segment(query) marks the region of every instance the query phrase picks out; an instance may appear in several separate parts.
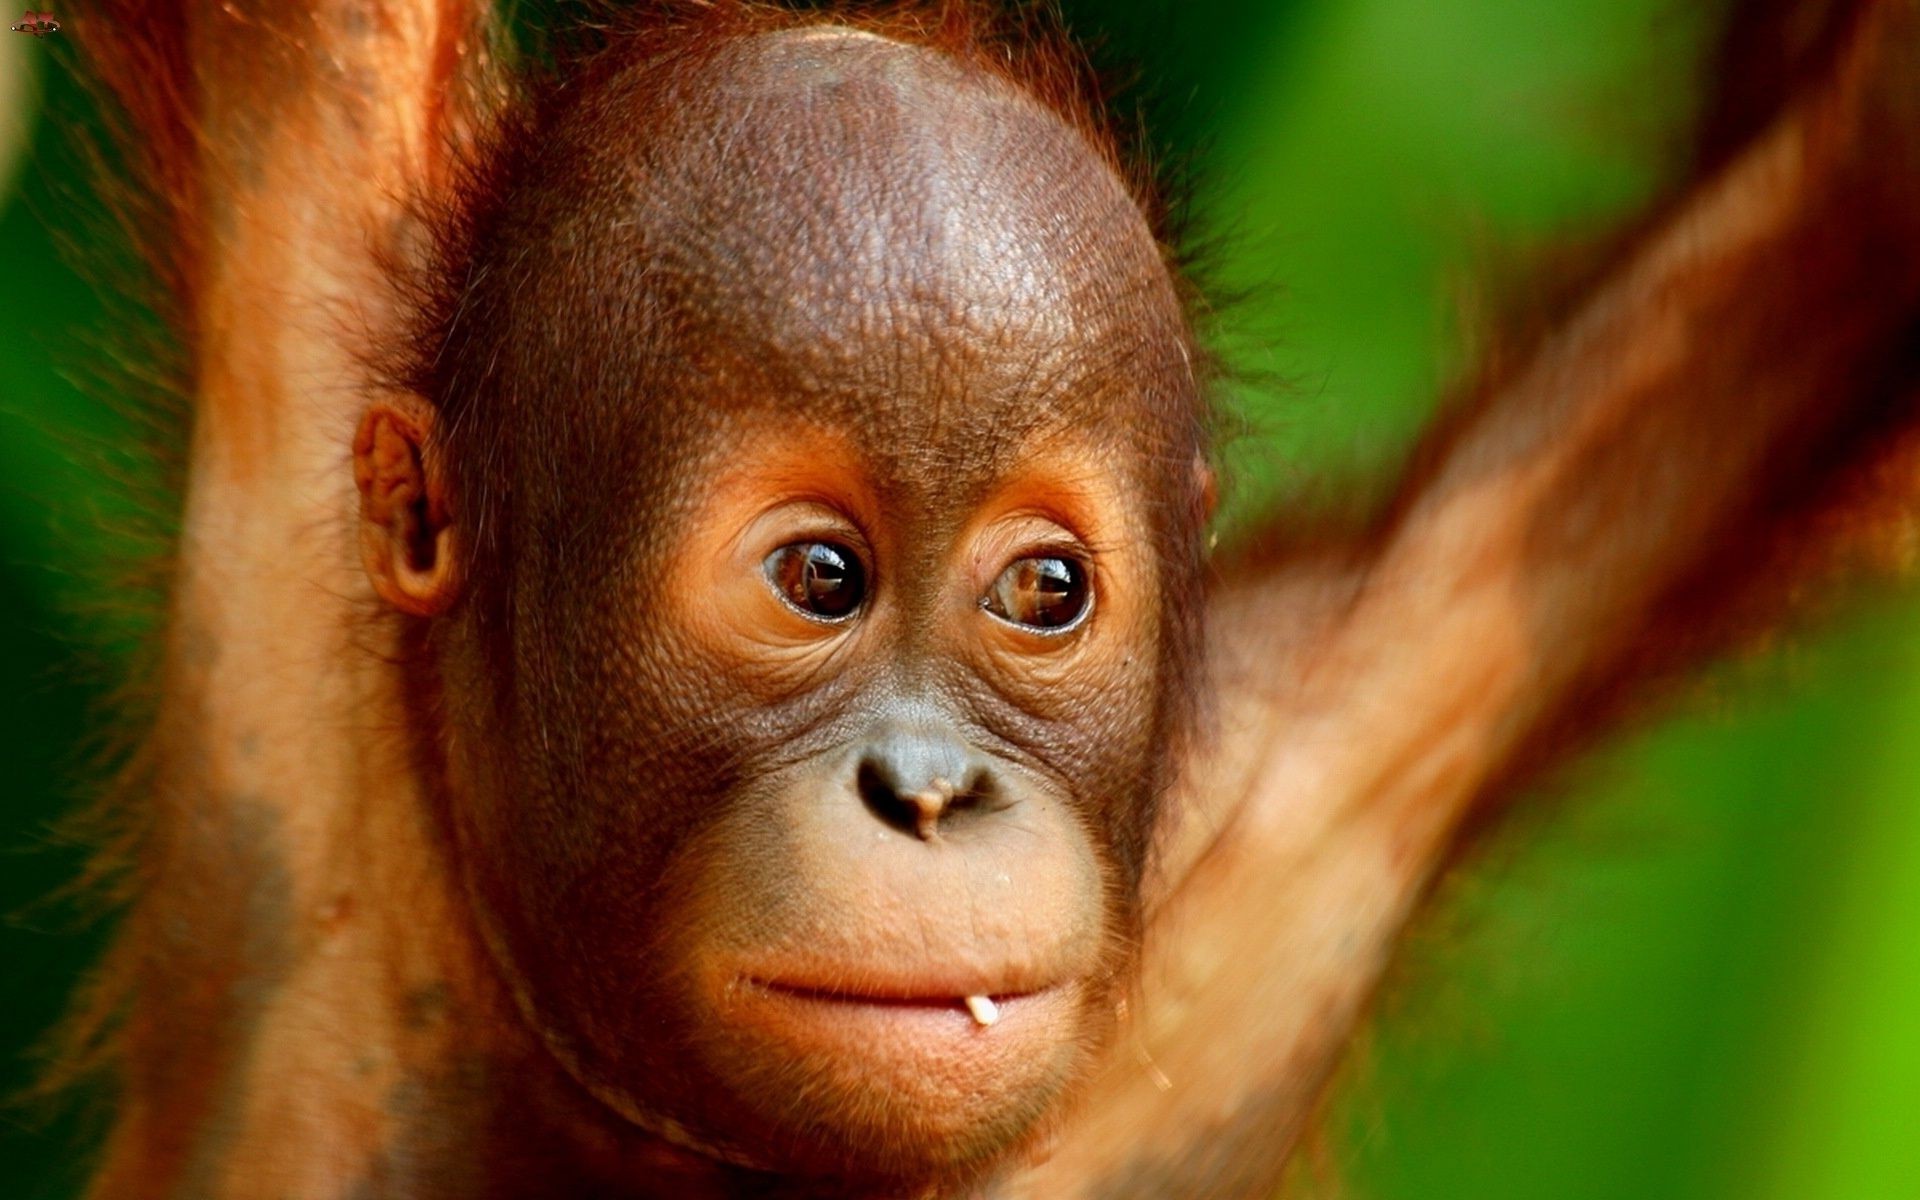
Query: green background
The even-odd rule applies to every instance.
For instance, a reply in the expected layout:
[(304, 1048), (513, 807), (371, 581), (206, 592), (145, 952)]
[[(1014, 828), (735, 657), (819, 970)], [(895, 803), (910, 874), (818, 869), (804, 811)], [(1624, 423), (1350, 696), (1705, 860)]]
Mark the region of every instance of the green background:
[[(1683, 710), (1564, 770), (1453, 878), (1411, 936), (1372, 1030), (1344, 1072), (1325, 1143), (1296, 1174), (1301, 1191), (1367, 1197), (1697, 1197), (1892, 1200), (1920, 1197), (1920, 803), (1920, 608), (1910, 590), (1862, 598), (1839, 623), (1765, 658), (1717, 668)], [(1195, 202), (1219, 294), (1222, 345), (1249, 381), (1234, 389), (1250, 430), (1235, 445), (1236, 512), (1265, 497), (1306, 496), (1393, 461), (1461, 359), (1464, 285), (1511, 266), (1515, 249), (1591, 228), (1650, 194), (1678, 155), (1709, 15), (1672, 0), (1160, 0), (1148, 4), (1083, 0), (1067, 13), (1144, 109), (1165, 155), (1201, 164)], [(136, 432), (99, 390), (74, 386), (101, 362), (106, 307), (54, 251), (75, 228), (73, 128), (86, 109), (59, 48), (8, 33), (0, 47), (0, 471), (0, 912), (0, 1047), (0, 1087), (31, 1079), (25, 1048), (50, 1024), (101, 935), (69, 906), (42, 902), (81, 861), (48, 837), (49, 822), (88, 795), (136, 593), (103, 583), (133, 521), (121, 485)], [(88, 1116), (25, 1104), (0, 1114), (0, 1198), (72, 1196)]]

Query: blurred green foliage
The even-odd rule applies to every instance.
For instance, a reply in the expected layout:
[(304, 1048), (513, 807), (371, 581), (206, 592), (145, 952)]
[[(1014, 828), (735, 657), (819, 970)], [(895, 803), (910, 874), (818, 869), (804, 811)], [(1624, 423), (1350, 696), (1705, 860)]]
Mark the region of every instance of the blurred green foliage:
[[(1352, 1197), (1643, 1197), (1901, 1200), (1920, 1195), (1920, 950), (1920, 618), (1911, 595), (1893, 595), (1770, 659), (1716, 671), (1702, 704), (1575, 767), (1454, 876), (1411, 938), (1370, 1035), (1343, 1075), (1322, 1168), (1298, 1173), (1308, 1194), (1335, 1180)], [(1266, 497), (1298, 497), (1395, 459), (1461, 359), (1458, 285), (1507, 260), (1509, 248), (1592, 227), (1650, 194), (1680, 143), (1707, 17), (1659, 0), (1080, 0), (1063, 6), (1109, 68), (1137, 67), (1132, 93), (1166, 154), (1204, 164), (1195, 208), (1216, 245), (1209, 271), (1224, 295), (1219, 340), (1249, 381), (1236, 389), (1251, 430), (1235, 456), (1241, 512)], [(48, 1026), (100, 938), (34, 902), (76, 871), (77, 853), (47, 845), (47, 823), (88, 793), (87, 752), (109, 722), (92, 662), (120, 653), (95, 564), (118, 547), (122, 502), (100, 474), (134, 439), (110, 400), (70, 385), (105, 317), (96, 297), (53, 253), (77, 174), (56, 122), (85, 107), (50, 46), (11, 37), (0, 49), (0, 146), (11, 121), (31, 133), (24, 171), (0, 181), (0, 630), (0, 908), (19, 915), (0, 932), (0, 1044), (20, 1049)], [(0, 1116), (0, 1195), (47, 1199), (75, 1194), (83, 1122), (22, 1109)], [(0, 1069), (0, 1084), (22, 1085), (31, 1073), (18, 1058)]]

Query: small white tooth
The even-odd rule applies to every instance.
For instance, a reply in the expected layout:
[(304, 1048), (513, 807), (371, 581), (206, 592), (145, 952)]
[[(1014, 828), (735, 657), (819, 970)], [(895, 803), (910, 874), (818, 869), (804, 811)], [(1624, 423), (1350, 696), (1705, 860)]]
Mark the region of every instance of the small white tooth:
[(971, 995), (964, 998), (964, 1003), (977, 1024), (983, 1027), (990, 1027), (998, 1021), (1000, 1015), (998, 1007), (992, 999), (985, 995)]

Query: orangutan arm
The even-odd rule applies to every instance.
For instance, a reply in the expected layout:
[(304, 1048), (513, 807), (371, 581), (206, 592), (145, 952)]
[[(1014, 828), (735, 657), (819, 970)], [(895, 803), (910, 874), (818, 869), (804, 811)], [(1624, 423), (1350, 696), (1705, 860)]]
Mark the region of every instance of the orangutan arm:
[[(1807, 514), (1848, 487), (1915, 422), (1906, 343), (1920, 308), (1920, 32), (1911, 3), (1867, 5), (1827, 71), (1726, 167), (1695, 185), (1517, 370), (1483, 383), (1470, 403), (1431, 436), (1386, 518), (1355, 543), (1309, 557), (1249, 553), (1227, 569), (1214, 616), (1219, 737), (1189, 775), (1185, 823), (1170, 842), (1133, 1035), (1050, 1160), (1013, 1190), (1020, 1196), (1265, 1196), (1413, 909), (1467, 816), (1596, 706), (1651, 669), (1669, 669), (1714, 644), (1675, 623), (1724, 617), (1729, 603), (1767, 588), (1766, 570), (1786, 571), (1780, 540), (1811, 525), (1829, 543), (1849, 537), (1857, 526)], [(1882, 473), (1865, 490), (1912, 497), (1913, 476)]]
[[(363, 1167), (381, 1131), (373, 1115), (331, 1099), (382, 1089), (403, 1065), (382, 981), (399, 977), (375, 900), (398, 906), (416, 929), (447, 919), (436, 858), (387, 729), (399, 724), (388, 656), (358, 615), (372, 600), (359, 560), (349, 442), (363, 406), (366, 335), (391, 325), (377, 255), (403, 252), (402, 195), (434, 179), (460, 77), (475, 61), (475, 8), (464, 3), (104, 2), (68, 28), (122, 115), (124, 152), (141, 191), (127, 193), (128, 213), (184, 345), (192, 420), (175, 589), (167, 617), (159, 719), (143, 752), (138, 791), (142, 896), (123, 924), (89, 1021), (129, 1012), (117, 1044), (125, 1095), (93, 1190), (96, 1196), (333, 1195)], [(311, 1020), (311, 997), (353, 996), (354, 1022)]]

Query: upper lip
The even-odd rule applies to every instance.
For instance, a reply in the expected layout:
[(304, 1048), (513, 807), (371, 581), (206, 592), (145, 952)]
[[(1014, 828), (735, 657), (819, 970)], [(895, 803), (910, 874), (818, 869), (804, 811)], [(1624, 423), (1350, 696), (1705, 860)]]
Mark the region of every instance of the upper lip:
[(875, 1003), (949, 1003), (971, 996), (1014, 998), (1049, 991), (1082, 977), (1085, 967), (1075, 955), (1062, 962), (1058, 955), (1007, 958), (996, 954), (975, 959), (958, 947), (948, 955), (914, 955), (875, 962), (871, 956), (783, 950), (735, 956), (710, 964), (718, 970), (707, 978), (726, 987), (752, 987), (802, 998)]
[(949, 1005), (966, 996), (987, 996), (998, 1003), (1046, 990), (1051, 986), (1014, 988), (996, 987), (961, 988), (949, 990), (931, 989), (923, 985), (875, 987), (865, 986), (823, 986), (748, 975), (743, 981), (751, 986), (800, 998), (881, 1005)]

